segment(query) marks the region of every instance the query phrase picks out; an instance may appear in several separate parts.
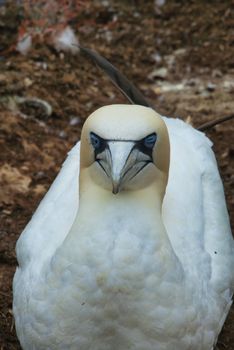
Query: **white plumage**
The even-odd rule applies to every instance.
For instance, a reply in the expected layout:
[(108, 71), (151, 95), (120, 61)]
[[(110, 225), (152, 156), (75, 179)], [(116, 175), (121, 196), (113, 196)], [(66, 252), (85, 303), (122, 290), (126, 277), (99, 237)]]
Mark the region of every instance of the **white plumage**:
[[(170, 162), (169, 177), (161, 213), (161, 204), (167, 180), (167, 171), (169, 156), (169, 146), (166, 129), (160, 117), (149, 108), (137, 106), (113, 105), (98, 110), (88, 119), (82, 132), (81, 163), (79, 142), (71, 151), (62, 169), (17, 243), (17, 254), (19, 265), (14, 278), (14, 313), (18, 337), (24, 350), (89, 350), (212, 350), (230, 307), (233, 290), (234, 246), (221, 182), (211, 144), (205, 135), (179, 120), (163, 118), (168, 130), (170, 142)], [(125, 174), (118, 169), (120, 163), (128, 167)], [(154, 145), (152, 140), (154, 133), (158, 136)], [(152, 162), (147, 160), (152, 150)], [(119, 173), (122, 183), (117, 182)], [(125, 148), (127, 153), (124, 161)]]

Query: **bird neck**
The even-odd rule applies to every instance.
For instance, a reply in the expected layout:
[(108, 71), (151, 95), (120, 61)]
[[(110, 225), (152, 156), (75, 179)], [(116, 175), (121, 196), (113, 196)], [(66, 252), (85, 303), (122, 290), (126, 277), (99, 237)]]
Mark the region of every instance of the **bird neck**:
[(83, 169), (80, 173), (79, 211), (78, 216), (87, 215), (87, 212), (92, 213), (98, 213), (98, 211), (103, 211), (106, 206), (126, 207), (130, 209), (143, 208), (152, 213), (154, 217), (158, 216), (157, 219), (161, 219), (162, 204), (167, 183), (167, 176), (157, 171), (157, 180), (153, 182), (150, 182), (142, 188), (137, 190), (124, 190), (114, 195), (111, 191), (100, 186), (93, 181), (89, 172), (88, 169)]
[[(160, 196), (156, 196), (154, 189), (150, 188), (144, 191), (124, 192), (114, 195), (112, 193), (97, 187), (90, 184), (85, 191), (81, 190), (79, 209), (73, 225), (62, 246), (59, 250), (60, 257), (66, 256), (69, 251), (69, 260), (78, 265), (82, 256), (86, 259), (91, 256), (96, 255), (95, 259), (102, 261), (112, 261), (114, 256), (118, 256), (119, 252), (125, 256), (127, 262), (128, 252), (133, 252), (131, 247), (135, 246), (139, 247), (139, 251), (134, 257), (137, 263), (138, 255), (143, 263), (149, 264), (143, 268), (154, 270), (154, 274), (161, 273), (165, 275), (168, 281), (175, 283), (180, 283), (184, 277), (184, 271), (172, 247), (162, 220), (161, 211), (161, 201)], [(148, 256), (145, 262), (143, 258)], [(115, 261), (118, 266), (118, 261)]]
[(162, 246), (173, 254), (175, 253), (172, 248), (163, 222), (161, 213), (162, 209), (163, 192), (158, 190), (160, 188), (157, 183), (152, 184), (144, 189), (136, 191), (123, 191), (115, 195), (110, 191), (105, 190), (91, 181), (85, 183), (81, 181), (80, 186), (79, 208), (72, 228), (69, 235), (77, 237), (77, 232), (81, 232), (83, 227), (89, 227), (90, 233), (92, 230), (96, 233), (99, 229), (104, 231), (112, 226), (118, 227), (121, 221), (121, 229), (132, 230), (142, 227), (142, 235), (149, 235)]
[[(59, 262), (64, 260), (67, 265), (67, 259), (73, 264), (79, 266), (81, 261), (89, 259), (93, 260), (97, 259), (100, 271), (103, 267), (100, 262), (112, 261), (116, 257), (115, 263), (116, 267), (121, 265), (122, 258), (126, 257), (126, 269), (129, 254), (134, 254), (133, 258), (136, 264), (139, 257), (146, 270), (153, 269), (153, 274), (160, 275), (163, 273), (166, 279), (174, 283), (180, 283), (184, 277), (184, 271), (172, 247), (162, 220), (161, 211), (162, 202), (161, 197), (157, 192), (154, 187), (139, 191), (123, 191), (116, 195), (97, 186), (91, 182), (84, 188), (80, 188), (80, 199), (79, 208), (73, 224), (67, 236), (62, 245), (57, 251), (56, 255)], [(139, 251), (135, 254), (132, 246), (136, 246)]]
[(103, 212), (105, 214), (111, 210), (113, 215), (119, 216), (119, 213), (126, 209), (130, 216), (130, 212), (135, 213), (134, 218), (139, 210), (142, 214), (142, 209), (145, 214), (151, 215), (160, 222), (162, 220), (161, 215), (163, 194), (160, 192), (158, 192), (156, 186), (152, 185), (142, 190), (134, 191), (122, 191), (117, 194), (114, 194), (110, 191), (104, 189), (98, 186), (95, 183), (91, 182), (86, 186), (80, 186), (79, 210), (77, 214), (77, 220), (80, 217), (89, 217), (93, 215), (97, 217), (101, 216)]

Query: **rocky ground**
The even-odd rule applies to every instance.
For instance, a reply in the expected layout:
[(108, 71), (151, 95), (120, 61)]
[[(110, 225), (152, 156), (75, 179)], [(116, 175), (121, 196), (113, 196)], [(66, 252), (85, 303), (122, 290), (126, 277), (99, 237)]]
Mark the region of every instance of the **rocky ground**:
[[(30, 218), (55, 177), (68, 151), (79, 138), (82, 125), (86, 117), (99, 106), (126, 101), (101, 71), (96, 68), (86, 57), (80, 54), (73, 56), (67, 53), (58, 53), (54, 49), (43, 44), (37, 45), (25, 56), (8, 49), (15, 43), (17, 28), (20, 18), (15, 8), (9, 7), (7, 11), (1, 7), (0, 14), (0, 180), (1, 187), (0, 198), (0, 350), (20, 349), (15, 333), (12, 317), (12, 278), (17, 264), (14, 249), (17, 238)], [(212, 120), (232, 114), (234, 109), (234, 2), (230, 0), (224, 1), (182, 1), (168, 0), (162, 7), (156, 6), (153, 1), (125, 1), (94, 1), (77, 15), (76, 21), (71, 24), (82, 44), (95, 49), (105, 56), (136, 84), (161, 114), (184, 119), (196, 126)], [(233, 142), (234, 122), (230, 121), (218, 126), (207, 132), (214, 144), (214, 148), (224, 185), (232, 226), (234, 222), (234, 146)], [(234, 311), (232, 311), (219, 338), (218, 349), (234, 350)]]

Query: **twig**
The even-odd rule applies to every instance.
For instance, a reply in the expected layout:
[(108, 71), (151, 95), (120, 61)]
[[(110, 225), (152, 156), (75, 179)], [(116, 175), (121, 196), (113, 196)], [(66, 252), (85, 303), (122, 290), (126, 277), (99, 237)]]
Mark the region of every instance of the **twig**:
[(234, 118), (234, 114), (231, 114), (231, 115), (221, 118), (217, 119), (213, 121), (208, 122), (203, 124), (197, 128), (200, 131), (204, 131), (209, 129), (213, 127), (218, 124), (220, 124), (226, 121), (230, 120)]

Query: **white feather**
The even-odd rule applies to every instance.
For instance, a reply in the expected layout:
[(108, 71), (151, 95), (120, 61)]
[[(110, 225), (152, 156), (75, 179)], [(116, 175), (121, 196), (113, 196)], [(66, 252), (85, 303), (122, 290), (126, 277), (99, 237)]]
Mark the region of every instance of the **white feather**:
[(19, 39), (17, 44), (16, 46), (16, 50), (22, 54), (25, 55), (27, 55), (30, 50), (32, 46), (32, 36), (28, 34), (26, 34), (21, 38)]
[(79, 53), (78, 52), (79, 50), (78, 45), (79, 43), (77, 38), (74, 32), (71, 27), (67, 26), (64, 29), (54, 36), (54, 46), (57, 51), (61, 51), (70, 52), (73, 54)]

